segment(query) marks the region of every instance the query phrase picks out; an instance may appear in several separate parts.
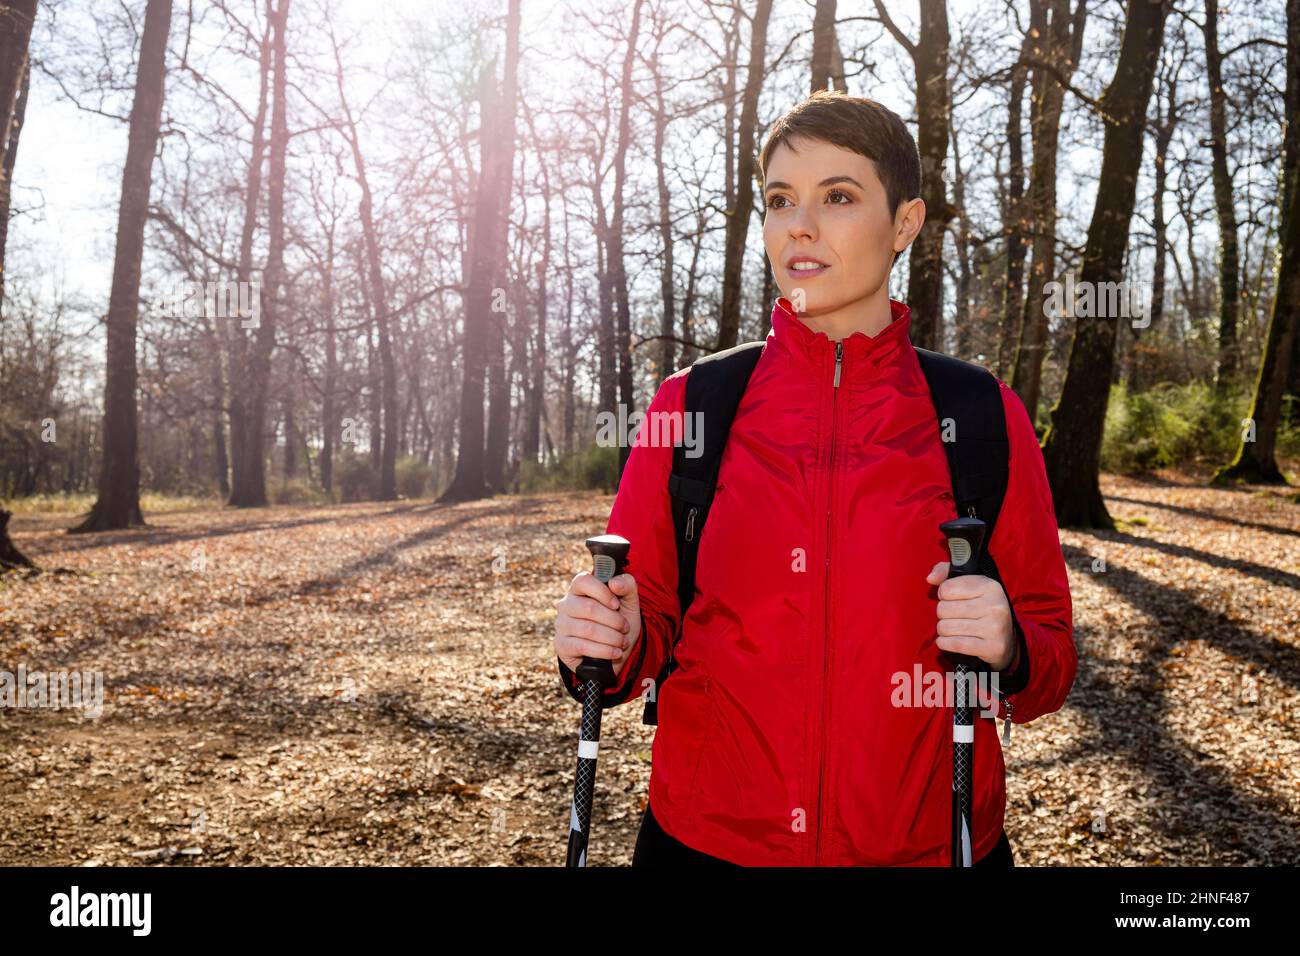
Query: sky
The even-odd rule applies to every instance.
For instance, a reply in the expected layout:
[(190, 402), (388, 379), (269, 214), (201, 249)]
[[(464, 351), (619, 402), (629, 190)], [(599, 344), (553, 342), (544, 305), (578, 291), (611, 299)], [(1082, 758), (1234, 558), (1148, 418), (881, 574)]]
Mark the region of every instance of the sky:
[[(56, 83), (38, 72), (34, 76), (14, 180), (14, 206), (26, 212), (10, 228), (10, 249), (37, 265), (46, 298), (57, 288), (102, 310), (106, 306), (111, 278), (115, 226), (126, 140), (125, 124), (81, 110), (61, 96)], [(362, 42), (350, 53), (349, 65), (381, 67), (385, 59), (393, 55), (393, 40), (404, 18), (420, 16), (434, 2), (445, 11), (458, 6), (443, 0), (340, 0), (343, 23), (364, 27)], [(885, 82), (873, 85), (869, 94), (908, 113), (915, 98), (903, 68), (901, 52), (886, 38), (892, 48), (876, 56), (877, 61), (892, 64), (884, 68)], [(561, 45), (552, 3), (525, 2), (525, 43), (543, 51)], [(1069, 204), (1074, 177), (1086, 181), (1100, 163), (1096, 149), (1065, 149), (1063, 139), (1060, 205)], [(774, 19), (768, 45), (775, 49), (784, 47), (791, 16), (800, 16), (800, 6), (778, 1), (776, 12), (787, 19)], [(953, 25), (975, 10), (973, 0), (949, 0)], [(899, 9), (894, 15), (906, 32), (914, 33), (910, 7)], [(176, 49), (183, 6), (178, 3), (171, 44)], [(65, 29), (74, 28), (76, 8), (62, 21)], [(1079, 83), (1090, 90), (1097, 80), (1080, 76)], [(539, 64), (533, 63), (530, 76), (536, 82)], [(893, 278), (897, 283), (905, 273), (898, 268)], [(13, 267), (29, 274), (20, 260)], [(504, 10), (504, 0), (491, 8)]]

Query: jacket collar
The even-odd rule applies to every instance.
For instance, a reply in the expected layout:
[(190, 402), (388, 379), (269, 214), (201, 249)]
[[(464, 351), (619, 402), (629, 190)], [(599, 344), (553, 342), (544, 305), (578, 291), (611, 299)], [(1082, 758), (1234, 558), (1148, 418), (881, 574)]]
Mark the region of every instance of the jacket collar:
[[(909, 333), (911, 313), (908, 305), (890, 298), (891, 323), (871, 338), (860, 330), (843, 339), (842, 379), (874, 374), (877, 369), (897, 362), (911, 347)], [(819, 370), (828, 362), (834, 366), (835, 344), (824, 332), (815, 332), (799, 318), (788, 297), (779, 296), (772, 309), (772, 328), (767, 337), (769, 342), (798, 362)]]

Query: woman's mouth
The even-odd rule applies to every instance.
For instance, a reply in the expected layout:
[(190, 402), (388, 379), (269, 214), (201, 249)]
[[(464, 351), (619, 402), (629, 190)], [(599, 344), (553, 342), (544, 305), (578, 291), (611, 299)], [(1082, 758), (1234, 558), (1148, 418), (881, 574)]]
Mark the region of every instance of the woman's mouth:
[(808, 258), (799, 258), (791, 261), (788, 265), (788, 271), (793, 275), (800, 278), (812, 277), (822, 274), (830, 268), (827, 264)]

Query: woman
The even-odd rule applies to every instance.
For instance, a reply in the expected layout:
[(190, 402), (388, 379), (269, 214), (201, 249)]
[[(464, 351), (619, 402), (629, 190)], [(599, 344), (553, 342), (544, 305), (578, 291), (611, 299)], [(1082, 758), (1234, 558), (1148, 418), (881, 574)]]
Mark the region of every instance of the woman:
[[(573, 670), (583, 656), (610, 658), (619, 680), (605, 691), (606, 707), (655, 691), (660, 723), (653, 747), (649, 802), (633, 862), (781, 865), (948, 865), (951, 859), (952, 701), (941, 692), (953, 653), (979, 657), (1000, 680), (997, 718), (1023, 723), (1060, 708), (1076, 674), (1070, 595), (1041, 453), (1023, 403), (999, 381), (1010, 453), (1005, 497), (988, 547), (1002, 581), (978, 575), (950, 579), (939, 524), (956, 516), (940, 425), (909, 334), (909, 307), (888, 297), (888, 277), (896, 256), (912, 242), (925, 219), (916, 146), (899, 117), (871, 101), (820, 91), (776, 124), (760, 156), (765, 198), (764, 244), (782, 294), (771, 311), (772, 326), (731, 426), (707, 523), (700, 536), (694, 599), (683, 619), (677, 597), (676, 544), (667, 488), (673, 450), (654, 423), (682, 417), (687, 367), (662, 382), (634, 442), (606, 530), (632, 541), (626, 572), (605, 585), (587, 572), (574, 578), (558, 607), (554, 645), (565, 687), (580, 696)], [(994, 721), (975, 720), (971, 850), (977, 865), (1010, 865), (1012, 856), (1003, 828), (1005, 773)], [(652, 686), (670, 652), (677, 667), (660, 689)]]

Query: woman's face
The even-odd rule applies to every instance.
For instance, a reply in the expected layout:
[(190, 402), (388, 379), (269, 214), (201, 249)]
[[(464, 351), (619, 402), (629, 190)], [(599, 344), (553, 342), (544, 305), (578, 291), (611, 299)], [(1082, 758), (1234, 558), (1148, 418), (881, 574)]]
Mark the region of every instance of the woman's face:
[[(890, 216), (885, 189), (876, 172), (874, 162), (863, 155), (826, 142), (801, 137), (794, 143), (797, 153), (781, 142), (770, 156), (765, 182), (764, 243), (778, 286), (797, 311), (814, 315), (830, 313), (875, 295), (886, 284), (895, 253), (907, 247), (924, 221), (924, 202), (918, 198), (900, 204), (895, 218)], [(801, 262), (810, 269), (795, 268)]]

